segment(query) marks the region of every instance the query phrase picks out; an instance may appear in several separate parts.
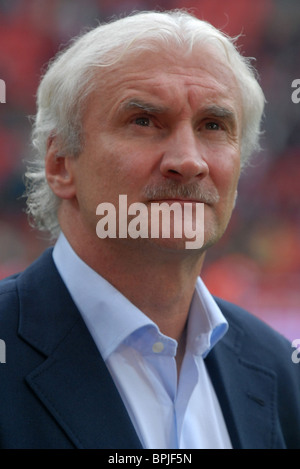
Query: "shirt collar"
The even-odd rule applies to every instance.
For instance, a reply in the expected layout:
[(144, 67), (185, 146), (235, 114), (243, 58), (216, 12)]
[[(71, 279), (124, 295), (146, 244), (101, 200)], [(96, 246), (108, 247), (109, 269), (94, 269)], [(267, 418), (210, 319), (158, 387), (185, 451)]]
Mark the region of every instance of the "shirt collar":
[(188, 332), (187, 336), (188, 340), (187, 345), (193, 354), (200, 355), (205, 358), (209, 352), (223, 336), (224, 336), (228, 329), (228, 323), (226, 320), (217, 304), (200, 277), (198, 277), (195, 288), (195, 290), (191, 304), (189, 315)]
[[(92, 269), (76, 254), (63, 234), (61, 232), (53, 251), (53, 259), (60, 274), (87, 326), (104, 360), (123, 343), (127, 342), (131, 338), (140, 346), (143, 341), (135, 339), (146, 335), (165, 341), (169, 345), (176, 342), (160, 333), (158, 326), (112, 285)], [(206, 288), (202, 280), (198, 278), (190, 309), (187, 342), (187, 346), (191, 353), (205, 357), (212, 348), (228, 330), (228, 324), (211, 295)]]

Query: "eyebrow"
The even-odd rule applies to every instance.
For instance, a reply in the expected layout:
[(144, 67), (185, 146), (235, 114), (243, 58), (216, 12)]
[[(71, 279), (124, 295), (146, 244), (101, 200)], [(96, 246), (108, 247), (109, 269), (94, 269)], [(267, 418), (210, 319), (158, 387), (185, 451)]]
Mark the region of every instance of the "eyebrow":
[(166, 112), (170, 109), (168, 107), (156, 105), (136, 98), (132, 98), (122, 103), (120, 110), (128, 110), (136, 108), (143, 111), (151, 113), (156, 113), (161, 114)]
[[(130, 98), (122, 103), (120, 107), (119, 111), (125, 111), (137, 108), (137, 109), (145, 111), (143, 112), (162, 114), (167, 112), (171, 109), (165, 106), (156, 105), (152, 103), (144, 101), (138, 98)], [(206, 114), (212, 117), (217, 117), (222, 118), (228, 121), (231, 126), (235, 126), (237, 122), (236, 115), (233, 111), (225, 107), (213, 104), (211, 105), (199, 110), (201, 113)]]
[(209, 114), (210, 116), (215, 117), (223, 118), (228, 121), (231, 125), (235, 125), (237, 121), (235, 112), (229, 109), (222, 106), (216, 105), (211, 105), (207, 107), (202, 111), (206, 114)]

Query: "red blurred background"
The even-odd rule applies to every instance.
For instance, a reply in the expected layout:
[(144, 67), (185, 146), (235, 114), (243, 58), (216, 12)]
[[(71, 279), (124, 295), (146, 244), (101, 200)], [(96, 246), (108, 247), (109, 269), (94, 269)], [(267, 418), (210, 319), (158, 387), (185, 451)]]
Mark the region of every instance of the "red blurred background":
[(0, 103), (0, 279), (24, 269), (49, 245), (41, 234), (29, 227), (24, 211), (25, 207), (23, 177), (25, 167), (24, 160), (30, 158), (30, 116), (35, 113), (35, 95), (41, 73), (50, 58), (75, 35), (88, 27), (135, 10), (164, 9), (185, 7), (192, 10), (199, 18), (207, 20), (232, 36), (241, 35), (239, 42), (241, 50), (246, 56), (256, 57), (255, 63), (267, 101), (261, 152), (254, 156), (252, 165), (241, 177), (237, 206), (225, 236), (207, 255), (203, 277), (212, 293), (239, 304), (263, 319), (291, 340), (300, 337), (300, 105), (291, 102), (292, 81), (300, 77), (300, 2), (296, 0), (209, 0), (161, 0), (157, 2), (142, 0), (89, 0), (85, 1), (51, 0), (0, 0), (0, 78), (6, 82), (6, 103)]

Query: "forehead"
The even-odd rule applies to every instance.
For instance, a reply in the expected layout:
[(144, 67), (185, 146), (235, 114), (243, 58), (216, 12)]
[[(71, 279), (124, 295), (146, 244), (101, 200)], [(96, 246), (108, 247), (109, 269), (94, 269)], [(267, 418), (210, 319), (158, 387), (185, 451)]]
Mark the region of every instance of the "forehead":
[(95, 91), (90, 102), (95, 102), (94, 98), (101, 97), (101, 107), (107, 112), (118, 107), (125, 101), (131, 98), (146, 98), (151, 101), (156, 100), (171, 108), (182, 105), (187, 101), (191, 107), (199, 108), (201, 104), (206, 105), (209, 101), (235, 108), (237, 113), (241, 105), (241, 98), (236, 78), (221, 54), (205, 46), (196, 48), (191, 52), (168, 50), (153, 51), (149, 50), (129, 55), (118, 61), (111, 67), (104, 70), (100, 69), (95, 76)]

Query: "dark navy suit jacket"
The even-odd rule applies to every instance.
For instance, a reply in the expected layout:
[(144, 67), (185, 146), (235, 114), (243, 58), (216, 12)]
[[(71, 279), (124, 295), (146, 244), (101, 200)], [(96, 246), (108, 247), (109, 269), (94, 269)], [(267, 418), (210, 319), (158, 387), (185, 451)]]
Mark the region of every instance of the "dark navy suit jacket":
[[(139, 449), (141, 445), (122, 401), (107, 369), (78, 311), (53, 263), (51, 248), (24, 272), (0, 282), (0, 338), (6, 343), (6, 363), (0, 363), (0, 449), (18, 448), (41, 449), (82, 448)], [(235, 449), (300, 448), (300, 365), (294, 364), (291, 359), (293, 350), (288, 341), (259, 320), (237, 306), (217, 299), (218, 304), (229, 323), (229, 331), (208, 355), (205, 362), (220, 402), (232, 443)]]

